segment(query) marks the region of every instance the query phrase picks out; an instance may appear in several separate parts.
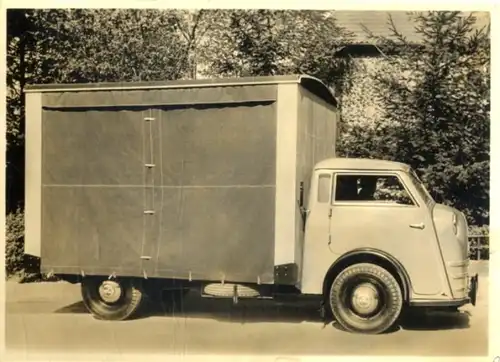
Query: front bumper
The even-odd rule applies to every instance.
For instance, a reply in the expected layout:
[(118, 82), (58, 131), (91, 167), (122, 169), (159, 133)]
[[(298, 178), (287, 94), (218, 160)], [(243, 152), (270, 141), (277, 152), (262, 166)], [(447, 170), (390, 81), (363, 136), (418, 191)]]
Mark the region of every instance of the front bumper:
[(468, 289), (467, 296), (463, 298), (447, 300), (422, 300), (410, 301), (410, 306), (419, 307), (444, 308), (451, 308), (449, 307), (457, 308), (461, 307), (470, 303), (474, 306), (476, 305), (478, 289), (478, 274), (475, 274), (474, 276), (468, 279)]
[(478, 281), (478, 274), (475, 274), (474, 276), (470, 278), (469, 283), (469, 287), (468, 298), (471, 304), (474, 306), (476, 305), (478, 288), (479, 288)]

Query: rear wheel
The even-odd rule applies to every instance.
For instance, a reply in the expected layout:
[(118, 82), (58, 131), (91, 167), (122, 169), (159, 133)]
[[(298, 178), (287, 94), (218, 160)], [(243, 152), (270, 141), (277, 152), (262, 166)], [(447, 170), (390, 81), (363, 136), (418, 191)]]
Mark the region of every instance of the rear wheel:
[(96, 319), (109, 320), (124, 320), (129, 319), (137, 314), (144, 300), (144, 296), (140, 282), (132, 279), (117, 279), (109, 280), (102, 277), (85, 277), (81, 284), (82, 299), (86, 307), (89, 311)]
[(398, 318), (402, 309), (403, 301), (401, 289), (397, 281), (390, 272), (379, 266), (367, 263), (353, 265), (343, 270), (335, 279), (331, 286), (329, 296), (329, 302), (332, 315), (341, 326), (348, 331), (362, 333), (377, 334), (388, 330)]

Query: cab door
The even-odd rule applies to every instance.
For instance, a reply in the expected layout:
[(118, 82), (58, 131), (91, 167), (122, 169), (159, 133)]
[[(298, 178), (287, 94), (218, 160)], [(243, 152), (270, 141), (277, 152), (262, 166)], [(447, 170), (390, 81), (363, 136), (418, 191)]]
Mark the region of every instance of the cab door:
[(331, 228), (331, 205), (333, 174), (331, 170), (318, 170), (313, 173), (308, 201), (303, 254), (303, 263), (299, 285), (303, 293), (321, 294), (321, 284), (327, 269), (329, 268), (332, 262), (332, 257), (327, 245), (331, 242), (330, 226)]
[[(333, 175), (333, 191), (331, 207), (330, 230), (332, 238), (330, 248), (334, 254), (340, 255), (358, 248), (370, 248), (379, 250), (389, 254), (401, 262), (410, 277), (413, 293), (422, 296), (428, 296), (446, 293), (446, 281), (443, 277), (443, 262), (435, 234), (430, 212), (426, 204), (417, 198), (409, 190), (405, 183), (402, 175), (395, 172), (338, 172)], [(363, 187), (372, 188), (375, 182), (372, 197), (361, 196)], [(346, 190), (351, 190), (350, 194), (346, 194)], [(350, 182), (351, 187), (345, 187)], [(358, 193), (352, 193), (355, 188)], [(370, 194), (365, 191), (364, 195)], [(356, 182), (356, 186), (351, 183)]]

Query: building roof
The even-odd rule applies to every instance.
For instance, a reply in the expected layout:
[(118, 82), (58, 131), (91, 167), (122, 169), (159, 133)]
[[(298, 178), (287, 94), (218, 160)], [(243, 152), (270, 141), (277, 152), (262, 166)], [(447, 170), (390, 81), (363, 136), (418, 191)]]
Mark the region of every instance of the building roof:
[(321, 161), (316, 164), (315, 168), (316, 170), (323, 169), (331, 169), (354, 170), (365, 170), (388, 171), (407, 171), (411, 168), (406, 164), (392, 161), (377, 159), (346, 158), (330, 158)]
[[(404, 36), (409, 44), (414, 47), (420, 47), (422, 42), (422, 35), (416, 32), (414, 20), (410, 18), (407, 11), (336, 11), (335, 16), (338, 25), (349, 30), (353, 38), (336, 52), (334, 56), (341, 57), (377, 57), (382, 54), (380, 49), (374, 44), (374, 40), (370, 39), (368, 32), (370, 32), (376, 37), (392, 38), (390, 18), (397, 31)], [(472, 13), (476, 19), (474, 29), (481, 29), (489, 25), (491, 21), (489, 12), (483, 11), (476, 12), (462, 12), (462, 16), (466, 17)], [(383, 51), (386, 55), (397, 54), (399, 49), (387, 49)]]
[[(409, 42), (419, 43), (422, 39), (420, 34), (415, 31), (415, 23), (409, 17), (407, 11), (335, 11), (334, 15), (338, 25), (347, 29), (353, 34), (352, 43), (365, 43), (370, 42), (369, 38), (364, 28), (365, 27), (376, 36), (390, 37), (392, 34), (390, 30), (389, 16), (391, 17), (396, 29), (406, 37)], [(480, 29), (490, 24), (490, 13), (485, 11), (478, 11), (476, 12), (462, 12), (463, 17), (468, 16), (472, 13), (476, 18), (475, 28)]]

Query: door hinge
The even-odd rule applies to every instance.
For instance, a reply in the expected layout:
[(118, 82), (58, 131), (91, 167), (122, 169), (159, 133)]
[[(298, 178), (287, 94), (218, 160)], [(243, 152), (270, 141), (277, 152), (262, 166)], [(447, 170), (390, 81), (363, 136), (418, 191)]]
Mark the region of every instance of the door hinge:
[(329, 213), (328, 217), (331, 218), (332, 216), (332, 208), (329, 209)]
[(331, 234), (329, 234), (328, 243), (329, 246), (331, 243)]

